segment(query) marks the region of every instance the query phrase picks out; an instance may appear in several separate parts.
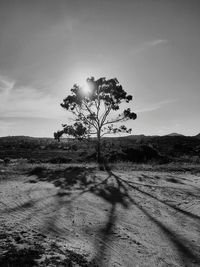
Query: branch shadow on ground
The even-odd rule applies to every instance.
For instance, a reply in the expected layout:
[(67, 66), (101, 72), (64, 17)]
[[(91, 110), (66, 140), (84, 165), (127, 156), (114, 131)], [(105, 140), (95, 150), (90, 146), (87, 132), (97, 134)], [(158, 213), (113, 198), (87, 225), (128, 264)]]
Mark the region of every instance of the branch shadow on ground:
[(195, 245), (195, 244), (178, 234), (173, 230), (168, 227), (162, 222), (158, 220), (158, 219), (151, 215), (149, 211), (141, 205), (138, 202), (134, 201), (136, 206), (154, 223), (155, 223), (158, 228), (163, 232), (167, 239), (171, 242), (173, 246), (177, 251), (179, 255), (179, 257), (182, 262), (183, 263), (188, 265), (185, 266), (189, 266), (193, 263), (198, 264), (196, 263), (200, 263), (200, 257), (198, 254), (198, 249)]
[(97, 252), (93, 260), (94, 262), (98, 262), (99, 266), (103, 266), (103, 263), (106, 258), (107, 251), (110, 247), (109, 243), (111, 242), (111, 236), (117, 222), (117, 205), (120, 204), (124, 209), (128, 209), (132, 201), (130, 196), (128, 190), (127, 186), (120, 180), (118, 176), (114, 175), (111, 171), (108, 165), (104, 166), (109, 176), (101, 183), (94, 186), (89, 189), (89, 191), (107, 201), (110, 205), (110, 209), (107, 215), (107, 221), (105, 225), (98, 231), (98, 236), (97, 241), (101, 239), (101, 244), (96, 243), (96, 250)]
[[(104, 163), (104, 169), (108, 176), (103, 180), (95, 176), (94, 168), (78, 167), (69, 167), (63, 170), (52, 170), (41, 167), (37, 167), (30, 172), (29, 175), (35, 175), (39, 181), (45, 181), (53, 183), (57, 187), (59, 188), (56, 198), (56, 207), (55, 212), (47, 223), (47, 230), (56, 229), (56, 221), (59, 216), (59, 211), (63, 206), (68, 205), (75, 199), (70, 196), (76, 190), (76, 198), (85, 193), (89, 192), (99, 197), (111, 205), (108, 213), (106, 222), (97, 232), (97, 241), (101, 239), (101, 245), (96, 242), (95, 247), (96, 253), (92, 260), (92, 262), (98, 263), (99, 266), (102, 266), (108, 250), (110, 246), (109, 244), (112, 240), (111, 236), (114, 228), (117, 222), (117, 206), (120, 205), (125, 209), (129, 209), (130, 205), (134, 205), (138, 208), (157, 226), (176, 249), (180, 256), (180, 260), (189, 264), (192, 260), (200, 264), (200, 258), (197, 253), (197, 249), (196, 245), (175, 232), (153, 215), (150, 212), (146, 207), (137, 202), (135, 198), (130, 196), (130, 190), (135, 190), (145, 197), (154, 199), (162, 204), (166, 205), (177, 212), (190, 217), (190, 218), (199, 220), (198, 216), (186, 211), (182, 210), (175, 206), (165, 202), (153, 195), (141, 189), (138, 185), (134, 185), (134, 182), (130, 182), (121, 178), (112, 172), (108, 164)], [(24, 208), (28, 208), (30, 207), (25, 204)]]
[(80, 190), (84, 189), (89, 186), (89, 185), (94, 183), (95, 176), (91, 176), (88, 174), (93, 174), (94, 170), (94, 168), (79, 167), (77, 166), (75, 167), (69, 167), (65, 169), (56, 170), (52, 170), (44, 167), (37, 167), (32, 170), (28, 173), (29, 176), (36, 175), (39, 180), (41, 181), (45, 181), (53, 183), (55, 186), (66, 190), (71, 191), (72, 189), (76, 189)]
[[(200, 216), (199, 216), (188, 211), (182, 209), (173, 204), (167, 202), (163, 200), (158, 198), (158, 197), (154, 195), (149, 193), (150, 192), (145, 191), (139, 187), (138, 188), (137, 183), (135, 186), (134, 182), (127, 182), (131, 188), (132, 187), (135, 190), (141, 193), (146, 196), (155, 200), (166, 206), (167, 206), (172, 209), (188, 217), (193, 219), (198, 220), (200, 221)], [(144, 186), (146, 185), (141, 185)]]
[(144, 207), (129, 195), (129, 191), (130, 187), (149, 197), (153, 198), (161, 203), (166, 205), (175, 210), (187, 216), (189, 216), (194, 219), (200, 219), (199, 216), (195, 215), (191, 213), (180, 209), (175, 206), (169, 204), (144, 191), (139, 189), (138, 187), (134, 187), (127, 181), (114, 174), (110, 168), (106, 163), (105, 165), (105, 169), (109, 175), (109, 177), (113, 177), (116, 179), (117, 183), (120, 187), (121, 188), (123, 188), (125, 192), (125, 196), (128, 196), (130, 202), (138, 208), (160, 229), (176, 249), (178, 253), (180, 256), (180, 260), (184, 263), (190, 264), (193, 263), (200, 263), (200, 257), (198, 254), (198, 249), (193, 242), (192, 242), (188, 240), (184, 237), (178, 234), (173, 230), (171, 229), (152, 215), (151, 214), (148, 209)]
[[(32, 170), (28, 175), (36, 175), (39, 181), (46, 181), (51, 182), (58, 187), (65, 191), (59, 191), (55, 200), (56, 203), (57, 215), (62, 206), (66, 204), (70, 205), (70, 201), (73, 201), (74, 199), (87, 192), (89, 192), (99, 197), (111, 205), (107, 215), (107, 220), (105, 224), (97, 230), (96, 241), (102, 240), (100, 247), (97, 241), (96, 243), (96, 253), (92, 261), (94, 263), (98, 263), (99, 266), (103, 266), (103, 259), (106, 257), (107, 249), (109, 246), (110, 240), (110, 236), (112, 233), (117, 220), (117, 213), (116, 208), (119, 203), (124, 209), (127, 209), (131, 203), (131, 198), (129, 194), (127, 186), (115, 175), (110, 171), (108, 165), (105, 165), (106, 173), (107, 171), (108, 176), (102, 180), (98, 177), (95, 176), (93, 168), (77, 167), (69, 167), (63, 170), (49, 170), (45, 168), (40, 167)], [(48, 230), (55, 229), (56, 221), (56, 214), (54, 214), (54, 218), (52, 218), (48, 221), (47, 226)], [(77, 196), (69, 198), (69, 195), (75, 191)], [(68, 194), (68, 204), (66, 201), (65, 194)]]

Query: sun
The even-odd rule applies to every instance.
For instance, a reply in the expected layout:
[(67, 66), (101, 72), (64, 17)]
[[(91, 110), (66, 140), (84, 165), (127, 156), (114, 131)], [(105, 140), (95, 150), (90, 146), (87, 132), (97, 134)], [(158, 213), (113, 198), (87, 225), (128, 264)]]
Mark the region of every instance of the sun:
[(87, 95), (91, 93), (91, 88), (87, 82), (86, 81), (83, 85), (82, 87), (81, 85), (81, 88), (84, 94)]

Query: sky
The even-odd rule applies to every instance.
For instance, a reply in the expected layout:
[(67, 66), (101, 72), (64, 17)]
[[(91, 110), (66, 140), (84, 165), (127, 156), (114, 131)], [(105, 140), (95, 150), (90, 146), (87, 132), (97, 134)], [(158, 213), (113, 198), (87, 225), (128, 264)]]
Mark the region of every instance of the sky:
[(69, 93), (74, 83), (82, 84), (87, 77), (93, 76), (97, 79), (101, 77), (112, 78), (116, 77), (127, 92), (133, 95), (133, 100), (129, 107), (138, 115), (137, 120), (128, 122), (127, 126), (132, 128), (132, 134), (161, 135), (177, 132), (186, 135), (197, 135), (200, 131), (200, 50), (200, 0), (194, 0), (69, 0), (0, 0), (0, 136), (15, 135), (24, 135), (44, 137), (53, 137), (53, 133), (62, 128), (61, 123), (71, 123), (71, 115), (60, 107), (60, 103)]

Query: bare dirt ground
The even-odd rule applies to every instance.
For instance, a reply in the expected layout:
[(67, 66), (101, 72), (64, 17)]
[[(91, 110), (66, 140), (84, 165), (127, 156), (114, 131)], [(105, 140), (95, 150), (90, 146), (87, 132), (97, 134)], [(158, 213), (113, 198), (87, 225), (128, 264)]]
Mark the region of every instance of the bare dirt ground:
[(0, 266), (110, 266), (145, 267), (200, 266), (200, 173), (196, 173), (167, 170), (163, 171), (155, 170), (141, 170), (127, 169), (123, 170), (111, 169), (107, 166), (104, 171), (99, 171), (95, 166), (71, 165), (54, 166), (50, 165), (28, 165), (24, 166), (20, 163), (14, 163), (9, 166), (0, 166)]

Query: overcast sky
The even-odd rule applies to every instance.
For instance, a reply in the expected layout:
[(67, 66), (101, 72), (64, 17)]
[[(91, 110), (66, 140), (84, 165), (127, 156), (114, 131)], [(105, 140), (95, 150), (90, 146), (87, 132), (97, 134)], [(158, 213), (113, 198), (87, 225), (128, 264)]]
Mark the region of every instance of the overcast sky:
[(61, 123), (68, 123), (69, 114), (60, 107), (63, 98), (68, 95), (70, 89), (74, 83), (82, 83), (89, 76), (112, 78), (116, 77), (127, 92), (133, 95), (133, 100), (131, 107), (138, 115), (138, 119), (127, 124), (133, 128), (133, 134), (162, 135), (173, 132), (177, 132), (187, 135), (194, 135), (200, 132), (200, 34), (200, 0), (107, 0), (103, 1), (87, 0), (57, 0), (20, 0), (16, 1), (0, 0), (0, 136), (11, 135), (53, 136), (53, 132), (61, 128)]

